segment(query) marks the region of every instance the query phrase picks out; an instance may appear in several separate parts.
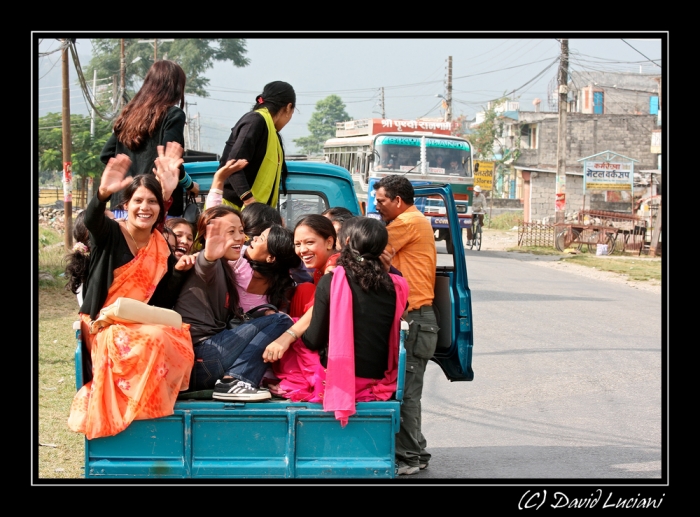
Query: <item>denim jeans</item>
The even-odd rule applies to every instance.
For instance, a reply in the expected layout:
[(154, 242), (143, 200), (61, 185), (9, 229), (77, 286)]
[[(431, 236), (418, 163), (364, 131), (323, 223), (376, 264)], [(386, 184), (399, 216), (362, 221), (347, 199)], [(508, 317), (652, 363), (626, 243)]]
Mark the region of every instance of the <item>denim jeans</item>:
[(268, 366), (263, 360), (263, 352), (268, 345), (293, 325), (291, 318), (282, 312), (254, 319), (231, 330), (227, 329), (201, 342), (194, 347), (195, 359), (191, 377), (190, 390), (194, 391), (212, 389), (217, 381), (226, 375), (248, 382), (255, 387), (258, 386)]

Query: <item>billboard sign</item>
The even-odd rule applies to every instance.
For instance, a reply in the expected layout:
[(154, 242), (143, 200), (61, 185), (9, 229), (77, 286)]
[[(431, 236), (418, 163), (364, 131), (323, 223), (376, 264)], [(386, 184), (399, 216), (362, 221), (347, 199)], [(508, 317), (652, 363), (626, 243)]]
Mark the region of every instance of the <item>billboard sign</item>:
[(584, 162), (584, 192), (588, 190), (608, 191), (612, 190), (623, 191), (631, 191), (633, 188), (633, 163), (588, 160)]
[(493, 181), (494, 161), (482, 161), (476, 160), (474, 166), (474, 186), (480, 186), (483, 191), (491, 191), (493, 188)]

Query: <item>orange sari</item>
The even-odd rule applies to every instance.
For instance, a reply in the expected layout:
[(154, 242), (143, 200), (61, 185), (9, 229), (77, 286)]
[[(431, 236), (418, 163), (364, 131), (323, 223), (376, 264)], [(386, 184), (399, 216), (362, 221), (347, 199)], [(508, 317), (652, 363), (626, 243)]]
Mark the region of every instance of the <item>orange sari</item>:
[[(78, 391), (72, 402), (68, 424), (73, 431), (84, 433), (88, 439), (115, 435), (125, 429), (133, 420), (150, 419), (171, 415), (179, 392), (188, 388), (194, 357), (188, 324), (183, 323), (182, 328), (132, 323), (116, 323), (98, 330), (96, 334), (89, 334), (90, 316), (80, 313), (82, 339), (89, 340), (93, 367), (93, 378)], [(114, 271), (114, 278), (104, 306), (112, 304), (121, 296), (148, 302), (167, 270), (167, 261), (171, 250), (159, 231), (154, 231), (147, 246), (138, 251), (133, 260)]]

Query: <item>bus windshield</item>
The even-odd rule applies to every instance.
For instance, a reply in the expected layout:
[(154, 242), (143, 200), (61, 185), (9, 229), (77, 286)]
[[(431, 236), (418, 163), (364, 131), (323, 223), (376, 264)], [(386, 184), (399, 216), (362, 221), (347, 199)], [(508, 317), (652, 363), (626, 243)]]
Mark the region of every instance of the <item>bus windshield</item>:
[(431, 136), (424, 137), (416, 135), (377, 135), (375, 142), (375, 148), (379, 157), (375, 166), (376, 171), (386, 171), (421, 172), (421, 140), (425, 138), (426, 164), (426, 173), (431, 174), (441, 174), (465, 177), (472, 177), (471, 150), (467, 141)]

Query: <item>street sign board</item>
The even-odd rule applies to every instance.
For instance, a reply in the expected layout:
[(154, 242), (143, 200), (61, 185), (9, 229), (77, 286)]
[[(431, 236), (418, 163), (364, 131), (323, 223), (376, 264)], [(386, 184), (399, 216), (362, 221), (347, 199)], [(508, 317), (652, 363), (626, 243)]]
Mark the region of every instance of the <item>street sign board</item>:
[(474, 166), (474, 186), (480, 186), (483, 191), (491, 191), (493, 188), (493, 179), (494, 161), (482, 161), (476, 160)]
[(584, 163), (584, 192), (588, 190), (611, 191), (609, 190), (630, 191), (633, 189), (633, 180), (634, 176), (633, 171), (634, 165), (630, 162), (617, 162), (598, 160), (586, 160)]

